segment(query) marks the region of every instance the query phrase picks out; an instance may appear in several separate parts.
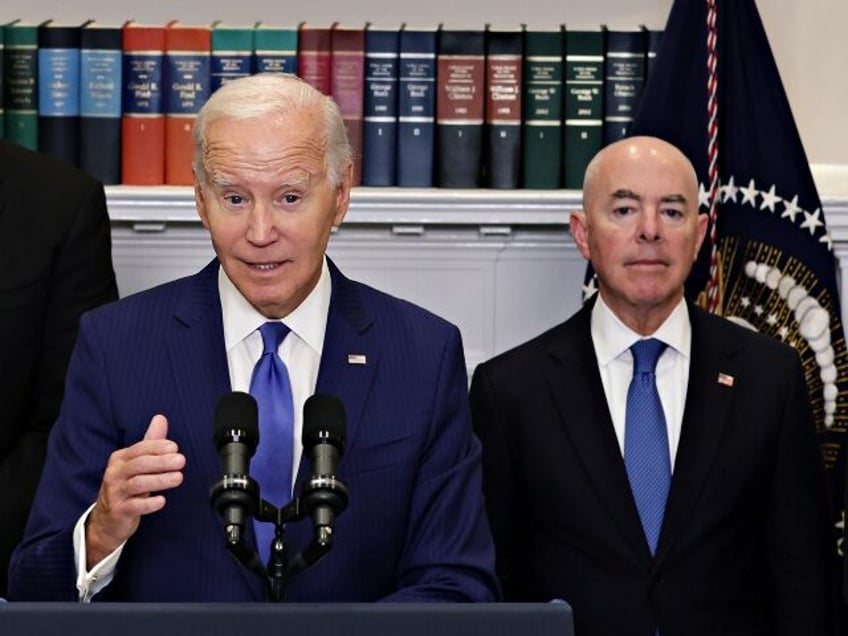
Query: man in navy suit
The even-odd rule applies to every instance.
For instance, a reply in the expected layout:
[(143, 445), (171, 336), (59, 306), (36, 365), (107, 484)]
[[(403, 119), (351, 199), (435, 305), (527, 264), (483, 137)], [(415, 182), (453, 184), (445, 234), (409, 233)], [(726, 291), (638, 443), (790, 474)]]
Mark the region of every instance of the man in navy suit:
[(0, 140), (0, 368), (4, 369), (0, 389), (0, 482), (6, 485), (0, 490), (0, 510), (4, 511), (0, 531), (0, 596), (5, 596), (9, 560), (16, 545), (21, 540), (46, 453), (47, 436), (59, 412), (67, 367), (76, 338), (80, 314), (119, 297), (111, 257), (110, 227), (103, 186), (92, 177), (51, 156), (27, 150), (8, 141)]
[[(336, 519), (333, 550), (292, 581), (287, 592), (291, 601), (491, 601), (497, 597), (493, 547), (481, 496), (481, 450), (471, 430), (462, 344), (456, 327), (420, 308), (348, 279), (324, 256), (332, 228), (342, 222), (349, 202), (352, 174), (351, 152), (338, 108), (331, 100), (293, 76), (265, 74), (229, 82), (206, 102), (195, 125), (195, 197), (200, 218), (209, 232), (218, 258), (197, 274), (133, 296), (84, 317), (68, 376), (66, 397), (49, 445), (48, 458), (25, 537), (12, 559), (10, 596), (14, 599), (160, 601), (261, 601), (268, 598), (267, 582), (238, 563), (226, 550), (223, 523), (209, 503), (209, 487), (222, 476), (213, 438), (214, 405), (230, 390), (246, 391), (263, 346), (259, 326), (281, 320), (291, 331), (276, 351), (289, 369), (294, 410), (294, 485), (303, 481), (310, 469), (299, 462), (302, 405), (314, 391), (339, 397), (347, 413), (347, 449), (337, 468), (350, 493), (349, 507)], [(288, 552), (295, 555), (309, 544), (312, 531), (309, 519), (287, 525)], [(246, 524), (249, 543), (255, 545), (252, 524)]]
[[(484, 448), (484, 490), (497, 551), (497, 567), (506, 600), (535, 601), (563, 598), (572, 605), (577, 635), (656, 636), (739, 634), (827, 635), (832, 633), (832, 588), (828, 502), (800, 358), (790, 347), (705, 312), (684, 300), (684, 283), (705, 236), (707, 217), (698, 213), (698, 184), (693, 167), (679, 150), (658, 139), (638, 136), (607, 146), (589, 163), (584, 184), (584, 210), (571, 215), (570, 228), (580, 253), (591, 262), (598, 276), (599, 294), (568, 320), (534, 339), (477, 367), (471, 386), (472, 418)], [(634, 354), (658, 343), (655, 372), (634, 371)], [(662, 417), (645, 398), (639, 405), (631, 394), (644, 396), (641, 376), (653, 377)]]

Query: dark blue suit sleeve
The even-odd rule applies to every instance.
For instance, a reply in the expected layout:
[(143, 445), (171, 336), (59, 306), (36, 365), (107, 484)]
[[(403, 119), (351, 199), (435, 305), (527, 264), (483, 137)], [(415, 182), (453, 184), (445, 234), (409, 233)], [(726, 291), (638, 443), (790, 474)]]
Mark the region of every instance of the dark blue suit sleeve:
[(443, 352), (438, 380), (434, 387), (433, 408), (431, 426), (413, 490), (406, 546), (399, 563), (399, 591), (384, 599), (388, 601), (495, 601), (501, 596), (494, 574), (494, 549), (482, 499), (481, 448), (471, 429), (465, 365), (459, 333), (454, 328)]

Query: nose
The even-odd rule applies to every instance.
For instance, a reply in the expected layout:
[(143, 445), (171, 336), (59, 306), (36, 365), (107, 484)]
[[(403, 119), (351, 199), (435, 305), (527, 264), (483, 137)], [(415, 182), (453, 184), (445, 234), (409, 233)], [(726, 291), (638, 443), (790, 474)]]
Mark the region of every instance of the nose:
[(661, 239), (659, 210), (646, 206), (642, 211), (639, 221), (639, 240), (647, 242), (655, 242)]
[(251, 209), (248, 216), (248, 223), (246, 235), (247, 240), (255, 245), (261, 246), (270, 244), (276, 240), (278, 234), (273, 213), (272, 206), (258, 199)]

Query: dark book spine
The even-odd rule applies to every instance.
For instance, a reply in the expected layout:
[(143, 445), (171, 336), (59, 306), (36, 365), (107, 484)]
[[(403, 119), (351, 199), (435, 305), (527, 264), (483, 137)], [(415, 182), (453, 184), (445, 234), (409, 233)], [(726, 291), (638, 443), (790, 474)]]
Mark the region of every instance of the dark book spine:
[(399, 46), (400, 55), (398, 104), (397, 185), (403, 187), (432, 187), (434, 176), (435, 141), (437, 31), (433, 30), (401, 30)]
[(523, 90), (524, 104), (523, 171), (523, 187), (537, 189), (556, 189), (560, 187), (562, 171), (562, 157), (563, 41), (561, 31), (529, 31), (525, 31)]
[(80, 79), (80, 168), (106, 184), (119, 184), (121, 176), (121, 97), (122, 75), (122, 33), (120, 27), (105, 27), (101, 28), (83, 28), (81, 34)]
[(365, 33), (365, 76), (362, 186), (394, 186), (396, 182), (396, 166), (398, 94), (398, 45), (399, 35), (397, 30), (375, 30), (368, 29)]
[(318, 90), (327, 95), (331, 95), (331, 28), (322, 28), (302, 26), (298, 34), (298, 51), (297, 56), (298, 76)]
[(361, 184), (363, 144), (363, 122), (365, 58), (365, 28), (334, 27), (331, 33), (331, 95), (338, 105), (347, 130), (348, 138), (353, 154), (354, 167), (352, 185), (357, 186)]
[(6, 139), (32, 150), (38, 150), (38, 70), (37, 25), (12, 25), (4, 27), (6, 45), (4, 64), (4, 84), (3, 89), (6, 127)]
[(500, 189), (515, 189), (519, 187), (521, 171), (522, 75), (523, 35), (521, 31), (493, 31), (486, 31), (486, 131), (487, 135), (485, 176), (488, 187)]
[(454, 188), (478, 188), (482, 186), (483, 129), (485, 104), (485, 37), (483, 31), (445, 31), (440, 32), (437, 73), (437, 183), (439, 187)]
[(589, 161), (602, 147), (603, 137), (603, 87), (604, 57), (603, 32), (599, 31), (570, 31), (566, 33), (565, 93), (564, 98), (564, 140), (563, 145), (564, 167), (564, 187), (570, 189), (581, 189), (585, 168)]
[(605, 68), (605, 85), (604, 145), (608, 144), (626, 137), (635, 114), (644, 84), (645, 74), (646, 38), (644, 31), (621, 31), (607, 30), (606, 35)]
[(78, 166), (80, 147), (79, 135), (80, 91), (80, 26), (53, 26), (44, 24), (38, 27), (38, 68), (39, 86), (38, 109), (38, 146), (40, 151), (57, 157), (74, 166)]

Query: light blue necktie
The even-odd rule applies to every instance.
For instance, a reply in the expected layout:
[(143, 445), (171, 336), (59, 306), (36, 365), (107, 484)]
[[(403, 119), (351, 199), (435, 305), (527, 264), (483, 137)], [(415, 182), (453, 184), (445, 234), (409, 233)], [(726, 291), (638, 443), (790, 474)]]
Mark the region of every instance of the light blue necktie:
[[(260, 441), (255, 455), (251, 463), (251, 474), (259, 484), (261, 497), (276, 506), (281, 507), (291, 499), (291, 482), (293, 455), (293, 401), (290, 380), (286, 366), (278, 354), (279, 346), (290, 331), (282, 322), (267, 322), (259, 328), (263, 341), (263, 353), (254, 368), (250, 385), (250, 393), (256, 400), (258, 407)], [(274, 534), (274, 523), (255, 521), (254, 525), (260, 557), (263, 563), (267, 563)]]
[(634, 360), (633, 376), (627, 393), (624, 453), (625, 464), (632, 491), (651, 553), (655, 553), (661, 529), (671, 477), (669, 450), (666, 423), (656, 384), (655, 368), (658, 358), (667, 345), (654, 338), (637, 341), (631, 348)]

